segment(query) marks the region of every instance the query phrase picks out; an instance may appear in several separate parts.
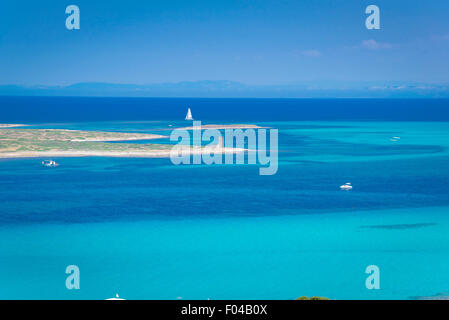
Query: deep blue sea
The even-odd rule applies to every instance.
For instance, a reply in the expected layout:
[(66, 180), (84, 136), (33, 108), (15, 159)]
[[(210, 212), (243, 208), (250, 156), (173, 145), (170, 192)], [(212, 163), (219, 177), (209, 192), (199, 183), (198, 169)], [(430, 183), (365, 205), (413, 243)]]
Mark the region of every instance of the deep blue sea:
[[(0, 97), (0, 123), (32, 124), (32, 128), (51, 128), (167, 134), (171, 128), (185, 126), (184, 116), (189, 105), (194, 117), (206, 124), (255, 124), (279, 129), (279, 170), (274, 176), (260, 176), (258, 165), (174, 165), (167, 159), (85, 157), (54, 159), (61, 165), (55, 168), (44, 168), (38, 159), (0, 159), (0, 299), (105, 299), (118, 294), (125, 299), (291, 299), (301, 296), (324, 296), (334, 299), (410, 299), (449, 296), (449, 100), (314, 99), (198, 99), (27, 97)], [(66, 265), (77, 265), (80, 269), (80, 290), (66, 290)], [(368, 290), (365, 285), (367, 265), (377, 265), (380, 270), (380, 290)], [(338, 186), (351, 181), (354, 190), (342, 191)]]

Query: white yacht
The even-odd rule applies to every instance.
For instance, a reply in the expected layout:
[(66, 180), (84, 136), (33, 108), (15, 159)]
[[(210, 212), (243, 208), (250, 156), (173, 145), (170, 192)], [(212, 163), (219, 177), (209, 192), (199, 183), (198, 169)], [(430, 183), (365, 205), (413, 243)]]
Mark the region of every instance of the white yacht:
[(52, 160), (44, 160), (43, 162), (42, 160), (42, 165), (46, 166), (47, 167), (55, 167), (59, 165), (59, 164)]
[(345, 184), (340, 186), (340, 189), (345, 190), (351, 190), (353, 188), (351, 184), (352, 183), (347, 182), (349, 183), (345, 183)]
[(187, 114), (185, 118), (185, 120), (194, 120), (192, 116), (191, 110), (192, 109), (188, 108)]

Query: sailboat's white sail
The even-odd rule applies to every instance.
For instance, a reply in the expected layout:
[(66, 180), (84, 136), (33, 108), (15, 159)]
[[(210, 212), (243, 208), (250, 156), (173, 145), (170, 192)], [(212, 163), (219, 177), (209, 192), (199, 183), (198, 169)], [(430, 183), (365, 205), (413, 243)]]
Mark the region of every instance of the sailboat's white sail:
[(187, 114), (185, 118), (185, 120), (193, 120), (192, 113), (191, 114), (191, 110), (192, 109), (188, 108)]

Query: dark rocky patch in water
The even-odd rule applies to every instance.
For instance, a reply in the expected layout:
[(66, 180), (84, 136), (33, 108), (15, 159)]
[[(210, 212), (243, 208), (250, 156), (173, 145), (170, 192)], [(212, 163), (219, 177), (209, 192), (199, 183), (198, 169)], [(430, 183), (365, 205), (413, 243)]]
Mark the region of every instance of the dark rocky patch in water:
[(438, 293), (434, 295), (428, 296), (414, 296), (410, 297), (410, 299), (417, 300), (449, 300), (449, 293), (447, 292), (443, 293)]
[(410, 229), (426, 227), (438, 225), (435, 223), (415, 223), (413, 224), (402, 224), (382, 225), (374, 225), (362, 226), (359, 228), (383, 229), (390, 230), (399, 230)]

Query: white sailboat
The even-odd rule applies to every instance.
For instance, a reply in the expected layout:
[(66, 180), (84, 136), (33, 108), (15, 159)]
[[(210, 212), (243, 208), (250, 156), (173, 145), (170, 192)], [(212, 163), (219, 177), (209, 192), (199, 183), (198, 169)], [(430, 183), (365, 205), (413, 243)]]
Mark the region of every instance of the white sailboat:
[(187, 114), (185, 118), (185, 120), (193, 120), (192, 113), (191, 114), (191, 110), (192, 109), (188, 108)]

